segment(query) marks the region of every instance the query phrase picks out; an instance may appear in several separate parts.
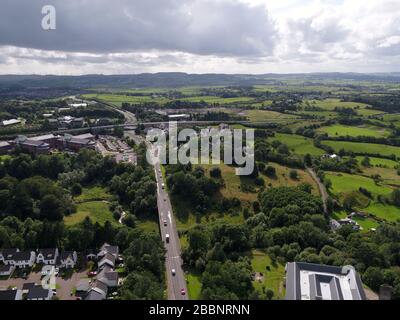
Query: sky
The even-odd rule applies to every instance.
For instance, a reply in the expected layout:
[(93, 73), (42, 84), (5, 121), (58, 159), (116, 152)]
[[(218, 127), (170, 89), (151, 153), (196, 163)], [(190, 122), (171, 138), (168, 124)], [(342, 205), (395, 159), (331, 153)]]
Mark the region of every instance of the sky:
[[(126, 74), (166, 72), (249, 74), (323, 72), (400, 72), (400, 0), (112, 0), (0, 0), (0, 74), (64, 74), (69, 75), (92, 74)], [(53, 5), (56, 11), (56, 30), (46, 30), (42, 29), (42, 8), (46, 5)]]

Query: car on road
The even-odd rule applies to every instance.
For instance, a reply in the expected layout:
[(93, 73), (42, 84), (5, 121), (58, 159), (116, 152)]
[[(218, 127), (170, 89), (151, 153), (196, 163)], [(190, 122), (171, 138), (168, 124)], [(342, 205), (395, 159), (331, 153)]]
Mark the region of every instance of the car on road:
[(164, 226), (167, 226), (167, 220), (165, 219), (163, 219), (163, 222)]
[(173, 269), (172, 268), (171, 273), (174, 277), (176, 273), (176, 271), (177, 270)]
[(185, 295), (186, 293), (184, 288), (183, 288), (180, 290), (181, 294), (181, 295)]
[(166, 234), (166, 238), (165, 236), (166, 240), (166, 242), (169, 243), (170, 236), (168, 235), (170, 234)]
[(161, 185), (163, 190), (165, 188), (165, 184), (163, 183)]

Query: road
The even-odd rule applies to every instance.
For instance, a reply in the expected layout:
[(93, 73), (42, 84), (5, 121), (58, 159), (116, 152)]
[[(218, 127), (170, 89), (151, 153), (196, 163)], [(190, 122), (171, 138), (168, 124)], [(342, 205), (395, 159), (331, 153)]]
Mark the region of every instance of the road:
[[(160, 234), (165, 245), (166, 253), (166, 258), (165, 263), (167, 275), (167, 286), (168, 300), (188, 300), (188, 295), (185, 276), (182, 267), (181, 250), (180, 243), (172, 207), (168, 193), (163, 185), (165, 183), (162, 176), (160, 162), (155, 162), (154, 169), (157, 185), (157, 202), (159, 217)], [(135, 135), (134, 131), (125, 131), (125, 135), (138, 143), (146, 141), (143, 137)], [(157, 156), (156, 151), (149, 143), (148, 147), (152, 153), (153, 157)], [(166, 235), (169, 234), (169, 243), (166, 242)], [(183, 288), (185, 291), (185, 295), (180, 294)], [(175, 275), (172, 275), (172, 269), (175, 269)], [(166, 227), (164, 224), (164, 219), (166, 222)]]
[(320, 180), (315, 172), (312, 168), (307, 167), (307, 170), (310, 175), (317, 184), (320, 192), (321, 197), (323, 204), (324, 213), (326, 214), (328, 213), (327, 206), (327, 201), (329, 196), (325, 186)]
[[(168, 300), (188, 300), (188, 296), (186, 284), (185, 274), (182, 268), (181, 250), (179, 238), (170, 200), (168, 193), (164, 184), (160, 163), (158, 161), (154, 166), (155, 173), (157, 184), (157, 199), (159, 215), (159, 221), (161, 236), (166, 248), (166, 262), (167, 282)], [(156, 157), (158, 151), (153, 149)], [(169, 236), (169, 241), (166, 240), (167, 233)], [(175, 275), (171, 274), (173, 269), (175, 270)], [(182, 288), (185, 293), (183, 296), (181, 292)]]

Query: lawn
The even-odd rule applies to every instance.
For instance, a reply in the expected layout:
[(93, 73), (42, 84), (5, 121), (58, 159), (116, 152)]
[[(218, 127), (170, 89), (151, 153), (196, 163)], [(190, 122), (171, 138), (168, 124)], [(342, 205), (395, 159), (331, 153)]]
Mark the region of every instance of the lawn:
[(398, 174), (397, 175), (397, 170), (390, 168), (372, 167), (370, 168), (363, 168), (363, 175), (366, 176), (372, 177), (373, 176), (379, 175), (383, 181), (383, 183), (387, 185), (398, 186), (400, 185), (400, 178)]
[(373, 193), (375, 195), (388, 195), (392, 192), (392, 188), (384, 185), (376, 185), (373, 179), (358, 175), (353, 175), (344, 173), (340, 173), (326, 172), (326, 178), (330, 180), (332, 184), (331, 192), (338, 195), (354, 191), (358, 191), (360, 187), (362, 187)]
[(317, 130), (322, 133), (327, 133), (330, 137), (347, 136), (357, 137), (358, 136), (386, 137), (390, 136), (390, 132), (386, 129), (372, 126), (350, 126), (340, 125), (336, 124), (328, 127), (324, 127)]
[(107, 201), (111, 200), (112, 196), (113, 195), (109, 194), (105, 188), (99, 186), (95, 186), (93, 187), (87, 188), (83, 188), (82, 193), (82, 194), (75, 198), (75, 201), (80, 203), (84, 202), (93, 201), (99, 201), (103, 200)]
[(269, 256), (262, 252), (258, 250), (253, 250), (252, 255), (251, 264), (254, 272), (258, 272), (263, 274), (264, 278), (262, 282), (257, 281), (253, 281), (253, 285), (257, 291), (262, 292), (263, 288), (273, 290), (274, 294), (274, 299), (280, 299), (284, 298), (285, 294), (284, 282), (285, 272), (285, 266), (277, 263), (273, 264)]
[(378, 217), (388, 221), (394, 222), (400, 219), (400, 208), (394, 206), (382, 204), (380, 203), (373, 202), (363, 211), (365, 211)]
[(292, 119), (296, 117), (292, 115), (288, 115), (273, 111), (261, 110), (247, 110), (244, 115), (248, 117), (250, 121), (255, 122), (267, 121), (271, 120), (284, 119)]
[(339, 152), (340, 149), (344, 149), (345, 151), (349, 151), (360, 154), (370, 154), (386, 156), (396, 155), (396, 157), (400, 157), (400, 147), (391, 146), (378, 144), (368, 143), (362, 143), (342, 141), (322, 141), (323, 144), (331, 147), (336, 151), (334, 152)]
[(191, 270), (187, 274), (186, 278), (188, 291), (188, 295), (191, 301), (192, 300), (199, 300), (201, 295), (201, 275), (197, 272), (195, 272)]
[(116, 226), (120, 224), (114, 219), (112, 214), (109, 208), (109, 204), (105, 202), (101, 201), (88, 201), (90, 202), (79, 203), (77, 206), (77, 212), (71, 215), (64, 218), (64, 221), (67, 226), (75, 225), (83, 221), (86, 217), (90, 217), (93, 223), (97, 222), (102, 225), (107, 221), (109, 221)]
[(275, 136), (268, 139), (270, 142), (276, 140), (280, 141), (288, 146), (290, 150), (299, 155), (304, 155), (308, 153), (314, 156), (319, 156), (325, 154), (324, 150), (318, 148), (314, 146), (312, 139), (308, 138), (298, 135), (285, 134), (277, 133)]
[[(395, 161), (388, 159), (372, 157), (369, 157), (370, 161), (370, 164), (373, 166), (381, 167), (394, 168), (397, 166), (399, 166), (399, 163)], [(356, 158), (359, 163), (364, 159), (364, 156), (357, 156)]]

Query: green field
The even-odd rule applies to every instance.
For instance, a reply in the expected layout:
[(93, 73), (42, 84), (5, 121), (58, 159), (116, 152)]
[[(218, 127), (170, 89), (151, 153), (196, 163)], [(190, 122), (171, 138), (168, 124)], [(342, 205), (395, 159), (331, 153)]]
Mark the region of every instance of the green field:
[(132, 96), (113, 94), (87, 94), (82, 96), (86, 99), (92, 99), (94, 98), (114, 105), (118, 107), (121, 107), (122, 103), (138, 104), (143, 103), (150, 102), (161, 103), (165, 103), (169, 100), (168, 99), (158, 96)]
[[(262, 292), (263, 288), (273, 290), (274, 294), (274, 299), (280, 299), (284, 298), (285, 294), (284, 282), (285, 272), (285, 266), (277, 263), (273, 264), (269, 256), (262, 252), (258, 250), (253, 250), (252, 255), (251, 264), (254, 272), (262, 273), (264, 278), (263, 281), (253, 281), (253, 285), (258, 292)], [(269, 267), (269, 270), (266, 268)]]
[(312, 139), (308, 138), (298, 135), (294, 135), (277, 133), (275, 136), (268, 139), (270, 142), (276, 140), (280, 141), (288, 146), (290, 150), (299, 155), (304, 155), (308, 153), (315, 156), (319, 156), (325, 154), (324, 150), (318, 148), (314, 146)]
[(77, 205), (77, 212), (71, 215), (64, 218), (64, 221), (67, 226), (71, 226), (79, 223), (83, 221), (86, 217), (90, 217), (93, 223), (97, 222), (103, 226), (106, 221), (110, 221), (113, 225), (119, 225), (117, 221), (113, 217), (112, 213), (109, 209), (109, 204), (105, 202), (101, 201), (91, 201), (87, 202), (81, 203)]
[(247, 110), (244, 115), (248, 117), (250, 121), (255, 122), (266, 121), (280, 119), (291, 119), (296, 118), (296, 117), (292, 115), (288, 115), (273, 111), (261, 110)]
[(357, 137), (358, 136), (386, 137), (390, 135), (389, 131), (383, 128), (376, 127), (370, 126), (348, 126), (342, 125), (336, 124), (338, 125), (334, 125), (327, 127), (319, 128), (318, 132), (323, 133), (327, 133), (330, 137), (347, 136)]
[(336, 107), (345, 108), (360, 109), (364, 109), (368, 107), (368, 105), (362, 103), (352, 102), (343, 102), (338, 99), (327, 99), (323, 100), (310, 100), (308, 101), (311, 106), (315, 106), (325, 110), (331, 111), (335, 109)]
[(400, 208), (394, 206), (381, 204), (381, 203), (372, 202), (364, 211), (365, 211), (378, 217), (385, 220), (389, 221), (394, 222), (400, 219)]
[(187, 273), (186, 282), (187, 280), (188, 295), (191, 301), (192, 300), (199, 300), (201, 296), (201, 275), (196, 272), (191, 271)]
[[(379, 166), (391, 168), (394, 168), (399, 165), (399, 163), (395, 161), (388, 159), (379, 158), (373, 157), (369, 157), (370, 161), (370, 164), (373, 166)], [(364, 159), (364, 156), (357, 156), (356, 158), (359, 163)]]
[(95, 187), (87, 188), (83, 188), (82, 192), (83, 193), (74, 199), (77, 202), (100, 201), (102, 200), (106, 201), (110, 201), (112, 197), (111, 194), (109, 194), (105, 188), (98, 186), (93, 186)]
[(383, 156), (387, 156), (396, 155), (396, 157), (400, 157), (400, 147), (391, 146), (378, 144), (368, 143), (362, 143), (342, 141), (322, 141), (323, 144), (332, 147), (338, 153), (340, 149), (344, 149), (345, 151), (349, 151), (360, 154), (379, 154)]
[(376, 185), (373, 179), (357, 175), (353, 175), (344, 173), (340, 173), (326, 172), (326, 178), (332, 181), (332, 186), (331, 190), (334, 194), (338, 194), (346, 193), (354, 191), (358, 191), (360, 187), (364, 188), (371, 192), (375, 195), (388, 195), (392, 192), (392, 188), (384, 185)]

